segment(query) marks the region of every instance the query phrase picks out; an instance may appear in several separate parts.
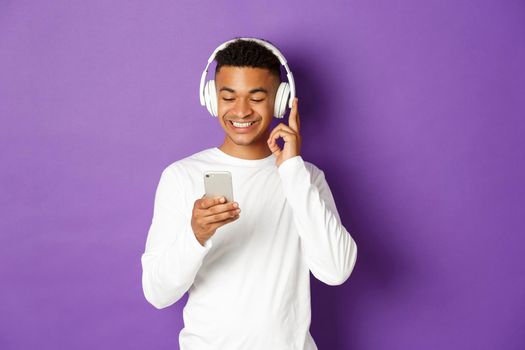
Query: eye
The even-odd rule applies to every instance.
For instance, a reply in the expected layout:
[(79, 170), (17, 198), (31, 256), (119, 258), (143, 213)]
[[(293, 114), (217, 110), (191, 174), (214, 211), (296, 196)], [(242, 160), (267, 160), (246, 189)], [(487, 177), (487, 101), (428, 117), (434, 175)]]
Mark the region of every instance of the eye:
[(260, 102), (264, 100), (265, 99), (258, 99), (260, 100), (252, 99), (252, 101), (256, 102)]
[(223, 98), (224, 101), (232, 101), (235, 99), (231, 98), (227, 99), (228, 98)]

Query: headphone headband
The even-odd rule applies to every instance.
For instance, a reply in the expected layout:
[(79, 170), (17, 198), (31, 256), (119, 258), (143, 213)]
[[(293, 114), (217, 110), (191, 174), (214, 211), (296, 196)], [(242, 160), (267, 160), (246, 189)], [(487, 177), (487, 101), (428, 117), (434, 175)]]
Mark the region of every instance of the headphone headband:
[(287, 73), (287, 77), (290, 87), (290, 97), (288, 103), (289, 108), (292, 108), (293, 101), (295, 97), (295, 84), (294, 80), (293, 75), (288, 66), (285, 58), (282, 54), (276, 47), (269, 43), (265, 41), (256, 38), (246, 37), (242, 37), (229, 40), (218, 46), (213, 52), (209, 58), (206, 67), (201, 76), (199, 92), (200, 104), (205, 107), (204, 92), (204, 88), (206, 75), (208, 71), (208, 67), (215, 58), (217, 52), (221, 50), (226, 47), (230, 43), (239, 40), (249, 40), (254, 41), (262, 45), (271, 50), (274, 55), (278, 58), (281, 64), (285, 69)]

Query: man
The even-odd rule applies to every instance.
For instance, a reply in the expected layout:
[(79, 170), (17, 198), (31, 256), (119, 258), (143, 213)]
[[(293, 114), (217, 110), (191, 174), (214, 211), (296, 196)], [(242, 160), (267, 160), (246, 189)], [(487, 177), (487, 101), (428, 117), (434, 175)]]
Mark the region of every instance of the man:
[[(329, 285), (341, 285), (352, 272), (357, 256), (356, 243), (342, 224), (323, 171), (302, 158), (298, 98), (294, 99), (288, 122), (279, 124), (270, 130), (276, 96), (280, 83), (280, 62), (266, 44), (245, 38), (233, 41), (216, 54), (215, 88), (218, 120), (225, 133), (222, 145), (206, 149), (169, 165), (162, 173), (155, 197), (154, 213), (144, 252), (141, 259), (143, 268), (142, 284), (146, 299), (159, 310), (177, 302), (187, 290), (189, 297), (183, 312), (185, 326), (178, 336), (182, 350), (282, 349), (318, 349), (309, 331), (311, 318), (310, 301), (310, 271), (318, 279)], [(203, 172), (209, 170), (231, 171), (235, 201), (227, 202), (223, 197), (204, 197)], [(277, 138), (284, 138), (282, 150), (276, 143)]]

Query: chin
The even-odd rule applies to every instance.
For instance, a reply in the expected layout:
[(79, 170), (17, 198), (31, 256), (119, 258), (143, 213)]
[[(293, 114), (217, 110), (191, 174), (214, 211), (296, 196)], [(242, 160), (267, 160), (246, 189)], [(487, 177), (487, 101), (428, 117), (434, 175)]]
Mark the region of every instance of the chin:
[(230, 134), (230, 138), (234, 144), (241, 146), (247, 146), (254, 143), (255, 139), (256, 138), (250, 137), (251, 138), (239, 137), (232, 137)]

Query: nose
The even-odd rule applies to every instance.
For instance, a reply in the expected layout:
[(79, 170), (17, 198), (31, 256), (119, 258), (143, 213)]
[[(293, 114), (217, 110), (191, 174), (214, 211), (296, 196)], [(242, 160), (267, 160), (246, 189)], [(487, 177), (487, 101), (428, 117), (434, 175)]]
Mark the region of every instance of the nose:
[(243, 117), (248, 116), (252, 113), (252, 109), (249, 102), (248, 103), (245, 99), (239, 98), (237, 98), (233, 110), (233, 112), (236, 116), (240, 118), (245, 118)]

